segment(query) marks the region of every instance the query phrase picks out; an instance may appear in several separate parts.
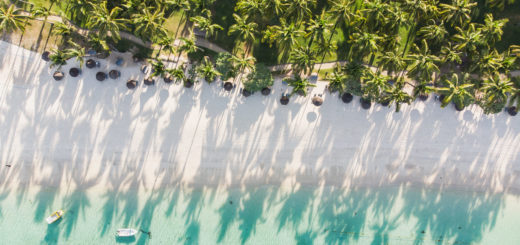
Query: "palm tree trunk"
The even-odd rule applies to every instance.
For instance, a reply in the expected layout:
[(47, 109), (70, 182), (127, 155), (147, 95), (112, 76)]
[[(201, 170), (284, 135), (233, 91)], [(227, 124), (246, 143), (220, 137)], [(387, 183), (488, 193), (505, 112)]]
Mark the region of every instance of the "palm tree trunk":
[[(330, 37), (328, 41), (329, 46), (331, 42), (334, 35), (336, 31), (337, 25), (339, 24), (339, 20), (338, 22), (337, 20), (332, 30), (331, 36)], [(325, 52), (322, 56), (318, 70), (318, 74), (321, 69), (322, 65), (324, 61), (324, 59), (326, 55), (326, 54)]]

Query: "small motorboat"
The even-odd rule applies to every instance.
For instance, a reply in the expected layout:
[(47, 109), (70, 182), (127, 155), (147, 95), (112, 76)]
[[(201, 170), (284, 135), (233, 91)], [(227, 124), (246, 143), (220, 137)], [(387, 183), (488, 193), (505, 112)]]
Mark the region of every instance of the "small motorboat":
[(51, 224), (57, 221), (58, 220), (63, 216), (64, 212), (63, 210), (59, 210), (55, 212), (48, 217), (46, 219), (47, 223), (50, 224)]
[(124, 228), (122, 229), (118, 229), (116, 235), (119, 237), (131, 237), (136, 235), (137, 233), (138, 232), (134, 229), (130, 228)]

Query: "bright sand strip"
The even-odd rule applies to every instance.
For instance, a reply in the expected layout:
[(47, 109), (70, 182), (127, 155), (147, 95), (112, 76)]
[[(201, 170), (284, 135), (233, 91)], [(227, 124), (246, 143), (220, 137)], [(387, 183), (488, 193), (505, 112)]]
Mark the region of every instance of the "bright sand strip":
[[(118, 69), (114, 62), (115, 57), (102, 61), (101, 69), (84, 69), (80, 78), (69, 77), (68, 70), (77, 62), (71, 61), (62, 69), (67, 75), (63, 81), (53, 81), (53, 71), (37, 54), (0, 41), (0, 188), (40, 186), (86, 189), (95, 189), (141, 187), (145, 189), (179, 185), (206, 185), (223, 187), (262, 184), (300, 185), (377, 186), (408, 184), (503, 191), (511, 191), (520, 187), (517, 176), (520, 172), (520, 118), (501, 113), (496, 115), (484, 115), (478, 106), (472, 106), (461, 113), (451, 108), (441, 109), (438, 102), (430, 99), (425, 103), (418, 101), (396, 113), (391, 109), (374, 104), (369, 111), (361, 109), (357, 97), (351, 104), (345, 104), (334, 94), (323, 93), (324, 103), (320, 108), (311, 104), (312, 94), (324, 92), (325, 83), (319, 83), (307, 97), (294, 96), (287, 107), (279, 103), (281, 92), (290, 90), (277, 79), (272, 94), (266, 97), (259, 93), (247, 98), (240, 95), (240, 85), (229, 93), (224, 90), (219, 82), (209, 85), (202, 81), (189, 90), (178, 84), (168, 85), (157, 79), (155, 87), (142, 84), (143, 75), (127, 54), (121, 79), (97, 82), (95, 72)], [(129, 90), (124, 86), (129, 77), (140, 81), (137, 89)]]

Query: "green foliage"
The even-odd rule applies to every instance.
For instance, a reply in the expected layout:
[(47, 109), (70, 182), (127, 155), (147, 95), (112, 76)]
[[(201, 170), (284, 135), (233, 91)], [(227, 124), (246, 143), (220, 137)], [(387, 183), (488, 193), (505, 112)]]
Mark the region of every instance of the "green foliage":
[(234, 66), (232, 58), (233, 57), (230, 53), (224, 52), (222, 52), (217, 55), (216, 62), (216, 69), (221, 75), (222, 73), (222, 80), (226, 81), (227, 80), (236, 76), (237, 72), (237, 68)]
[(294, 87), (291, 93), (291, 96), (297, 93), (298, 94), (302, 96), (307, 96), (307, 93), (308, 87), (315, 87), (316, 85), (309, 82), (307, 78), (302, 78), (299, 74), (295, 74), (294, 77), (290, 78), (286, 78), (283, 80), (289, 84), (289, 86), (290, 86)]
[(274, 80), (271, 73), (267, 67), (263, 64), (261, 63), (257, 63), (259, 64), (256, 64), (255, 68), (252, 72), (248, 74), (247, 81), (244, 81), (244, 88), (248, 91), (253, 93), (254, 92), (262, 90), (264, 88), (272, 86), (274, 82)]
[(203, 61), (196, 69), (196, 73), (200, 76), (204, 78), (207, 83), (211, 83), (214, 82), (215, 78), (220, 75), (222, 74), (216, 70), (213, 64), (210, 59), (206, 56)]

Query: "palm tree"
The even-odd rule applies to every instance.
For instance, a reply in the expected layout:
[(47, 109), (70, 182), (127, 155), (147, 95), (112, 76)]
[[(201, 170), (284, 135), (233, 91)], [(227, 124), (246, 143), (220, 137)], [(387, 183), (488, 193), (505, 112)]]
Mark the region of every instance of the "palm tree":
[(182, 43), (178, 48), (178, 58), (176, 63), (178, 63), (179, 60), (183, 52), (186, 52), (188, 55), (193, 53), (197, 52), (200, 48), (196, 46), (195, 42), (195, 38), (193, 34), (191, 34), (188, 38), (182, 37), (181, 36), (180, 40)]
[(484, 82), (484, 86), (481, 88), (484, 92), (484, 100), (483, 107), (485, 113), (497, 113), (501, 111), (505, 105), (507, 101), (507, 97), (509, 93), (513, 92), (513, 83), (508, 79), (501, 79), (499, 75), (495, 74), (496, 75), (491, 76)]
[(399, 54), (399, 50), (397, 48), (392, 51), (386, 52), (380, 57), (380, 61), (382, 65), (382, 66), (387, 72), (387, 74), (391, 75), (399, 71), (403, 71), (406, 66), (406, 60)]
[(513, 87), (511, 93), (511, 95), (509, 101), (509, 105), (510, 107), (514, 106), (514, 112), (518, 112), (518, 108), (520, 108), (520, 77), (513, 77), (512, 79), (512, 83)]
[(94, 50), (99, 53), (109, 53), (110, 51), (109, 47), (106, 40), (102, 38), (100, 38), (98, 34), (92, 33), (89, 34), (88, 42), (89, 46)]
[(504, 10), (504, 7), (508, 4), (512, 4), (516, 1), (514, 0), (486, 0), (486, 4), (490, 7), (497, 8), (500, 10)]
[(215, 68), (209, 57), (206, 56), (203, 61), (196, 69), (196, 73), (203, 77), (207, 83), (210, 83), (214, 82), (214, 81), (217, 76), (221, 75)]
[(67, 49), (64, 51), (66, 56), (68, 59), (72, 58), (76, 58), (80, 65), (80, 67), (81, 69), (84, 63), (84, 57), (86, 56), (86, 52), (84, 47), (82, 47), (78, 44), (74, 42), (69, 40), (68, 43), (71, 47)]
[(288, 17), (292, 17), (295, 22), (298, 22), (306, 18), (307, 16), (312, 14), (311, 8), (315, 7), (316, 5), (316, 0), (292, 0), (287, 2), (287, 7), (285, 11), (285, 15)]
[(411, 62), (411, 64), (408, 70), (410, 75), (417, 78), (417, 79), (427, 81), (431, 79), (434, 72), (438, 72), (439, 70), (437, 63), (441, 60), (437, 56), (430, 54), (429, 48), (426, 41), (427, 40), (423, 40), (421, 48), (416, 47), (417, 53), (409, 56), (407, 60)]
[(440, 43), (444, 41), (446, 36), (449, 32), (445, 29), (443, 21), (442, 23), (436, 24), (434, 20), (433, 23), (423, 27), (419, 30), (417, 34), (429, 40), (433, 40), (436, 43)]
[(56, 66), (58, 67), (57, 70), (60, 70), (63, 65), (67, 64), (67, 59), (69, 58), (67, 53), (57, 49), (53, 49), (51, 54), (49, 57), (51, 62), (50, 67), (52, 68)]
[(185, 72), (181, 67), (177, 67), (179, 68), (169, 69), (168, 70), (169, 74), (178, 81), (184, 81), (186, 79)]
[(156, 60), (158, 61), (153, 61), (151, 62), (152, 66), (153, 73), (150, 75), (153, 77), (159, 77), (163, 78), (164, 76), (167, 72), (167, 70), (164, 64), (161, 60)]
[(267, 39), (271, 43), (279, 43), (279, 46), (282, 52), (282, 56), (285, 58), (292, 48), (294, 46), (297, 44), (297, 40), (305, 33), (301, 30), (293, 23), (288, 24), (285, 19), (280, 19), (281, 26), (269, 26), (264, 35), (264, 39)]
[(477, 62), (472, 66), (471, 71), (478, 71), (479, 74), (484, 75), (488, 75), (496, 73), (501, 67), (503, 58), (502, 57), (498, 52), (497, 50), (494, 50), (490, 52), (484, 51)]
[(456, 49), (452, 48), (452, 44), (451, 42), (446, 45), (445, 45), (441, 48), (441, 52), (442, 62), (446, 63), (447, 62), (454, 64), (454, 63), (459, 64), (463, 63), (461, 58), (462, 52), (458, 52)]
[(167, 35), (167, 30), (162, 26), (165, 20), (164, 13), (161, 9), (157, 9), (153, 12), (150, 11), (150, 8), (145, 7), (141, 9), (141, 12), (133, 15), (133, 23), (135, 26), (134, 32), (143, 40), (155, 40), (157, 37)]
[(52, 30), (52, 34), (57, 36), (61, 37), (61, 43), (67, 43), (74, 32), (71, 26), (65, 23), (61, 22), (58, 22), (54, 24), (54, 28)]
[(107, 8), (107, 2), (105, 1), (100, 4), (91, 4), (94, 10), (90, 13), (89, 18), (87, 25), (88, 28), (96, 29), (101, 39), (106, 39), (109, 34), (113, 41), (117, 41), (120, 40), (120, 35), (119, 33), (121, 29), (127, 29), (126, 25), (129, 21), (127, 19), (119, 18), (118, 17), (122, 9), (118, 7), (115, 7), (109, 11)]
[(235, 64), (236, 68), (239, 72), (240, 74), (238, 78), (240, 80), (243, 74), (245, 73), (246, 69), (252, 70), (255, 68), (256, 58), (252, 57), (246, 57), (245, 54), (241, 58), (237, 56), (233, 56), (231, 57), (231, 61)]
[(228, 35), (233, 35), (231, 34), (237, 33), (242, 41), (246, 42), (247, 48), (248, 51), (249, 49), (250, 43), (248, 42), (251, 42), (255, 40), (255, 34), (257, 30), (256, 29), (258, 25), (256, 23), (248, 21), (248, 16), (243, 17), (235, 13), (233, 16), (234, 18), (236, 23), (230, 26), (228, 33)]
[(50, 9), (47, 8), (43, 6), (33, 8), (31, 12), (33, 17), (42, 17), (44, 18), (40, 33), (41, 33), (44, 28), (47, 21), (48, 16), (51, 15)]
[(480, 30), (476, 30), (474, 23), (470, 23), (467, 29), (464, 30), (458, 26), (455, 27), (458, 33), (453, 36), (453, 38), (456, 42), (455, 49), (460, 50), (466, 51), (468, 53), (474, 53), (477, 51), (478, 47), (482, 45), (483, 43), (482, 36)]
[(350, 53), (355, 50), (355, 53), (357, 53), (358, 58), (362, 58), (368, 54), (372, 57), (369, 59), (371, 64), (376, 54), (380, 48), (379, 42), (385, 38), (373, 33), (366, 32), (365, 30), (361, 32), (356, 32), (351, 35), (350, 40), (352, 44)]
[(313, 87), (317, 86), (309, 82), (306, 78), (302, 78), (299, 74), (295, 74), (293, 78), (287, 78), (283, 80), (288, 83), (288, 85), (293, 87), (293, 89), (291, 93), (291, 96), (296, 93), (297, 93), (302, 96), (306, 96), (308, 87)]
[[(156, 59), (159, 57), (162, 50), (165, 50), (169, 52), (169, 54), (174, 53), (175, 51), (174, 41), (175, 41), (173, 37), (169, 35), (162, 35), (161, 37), (160, 35), (156, 41), (157, 44), (160, 45), (160, 48), (156, 55)], [(169, 61), (169, 57), (168, 55), (168, 59)]]
[(320, 15), (315, 18), (310, 20), (307, 27), (307, 32), (306, 37), (310, 37), (308, 44), (308, 48), (310, 49), (315, 38), (321, 43), (325, 44), (325, 37), (330, 33), (330, 29), (333, 25), (334, 24), (330, 23), (328, 18), (327, 18), (325, 10), (323, 10)]
[(441, 107), (446, 107), (449, 103), (454, 102), (457, 110), (462, 110), (468, 104), (468, 100), (473, 98), (472, 94), (467, 90), (475, 85), (470, 83), (466, 83), (469, 79), (470, 74), (465, 73), (459, 81), (459, 74), (453, 74), (451, 79), (446, 79), (445, 82), (447, 86), (445, 87), (441, 87), (436, 89), (438, 93), (444, 95), (444, 99), (441, 102)]
[(312, 72), (316, 59), (316, 55), (314, 51), (307, 47), (300, 46), (291, 52), (290, 58), (293, 63), (293, 67), (295, 68), (295, 73), (299, 74), (303, 72), (307, 74), (311, 72)]
[(390, 104), (388, 105), (395, 104), (396, 109), (395, 112), (399, 112), (401, 107), (401, 104), (404, 103), (410, 104), (413, 98), (407, 93), (402, 90), (403, 84), (404, 83), (396, 83), (395, 85), (390, 88), (387, 88), (386, 93), (384, 100)]
[(3, 2), (0, 5), (0, 29), (4, 34), (7, 32), (13, 32), (17, 30), (25, 31), (25, 25), (24, 27), (25, 20), (29, 17), (22, 13), (22, 9), (15, 8), (14, 3), (9, 6)]
[(469, 0), (452, 0), (452, 4), (446, 4), (442, 3), (438, 5), (442, 8), (440, 13), (446, 21), (451, 23), (452, 26), (464, 26), (471, 21), (471, 16), (472, 8), (478, 4), (476, 2), (472, 2)]
[(347, 78), (347, 76), (342, 70), (340, 66), (336, 66), (332, 73), (327, 76), (327, 80), (329, 81), (328, 90), (332, 93), (338, 91), (336, 92), (342, 93), (344, 92), (346, 88), (346, 84), (345, 82)]
[(363, 78), (364, 82), (362, 89), (364, 95), (363, 97), (369, 99), (373, 101), (377, 101), (381, 99), (381, 97), (382, 93), (386, 91), (389, 87), (389, 82), (388, 84), (389, 77), (383, 75), (379, 72), (373, 72), (370, 68)]
[(369, 1), (365, 1), (364, 3), (364, 7), (366, 7), (361, 11), (367, 14), (367, 24), (375, 29), (382, 26), (382, 24), (386, 23), (387, 10), (389, 9), (389, 4), (385, 3), (380, 0), (373, 0)]
[(75, 23), (79, 24), (80, 26), (84, 26), (84, 25), (88, 19), (89, 14), (93, 9), (92, 5), (88, 1), (82, 0), (69, 0), (66, 11), (70, 14), (70, 19)]
[(483, 25), (479, 28), (480, 32), (482, 35), (484, 40), (492, 46), (496, 43), (494, 42), (500, 41), (503, 34), (503, 29), (506, 24), (508, 21), (508, 19), (494, 20), (492, 14), (486, 14), (485, 21), (484, 25)]
[(520, 57), (520, 45), (511, 45), (510, 48), (510, 52), (518, 57)]
[(190, 17), (190, 21), (193, 22), (196, 27), (202, 31), (206, 32), (209, 36), (213, 36), (216, 32), (218, 30), (223, 30), (223, 27), (217, 24), (212, 24), (210, 17), (200, 16)]

